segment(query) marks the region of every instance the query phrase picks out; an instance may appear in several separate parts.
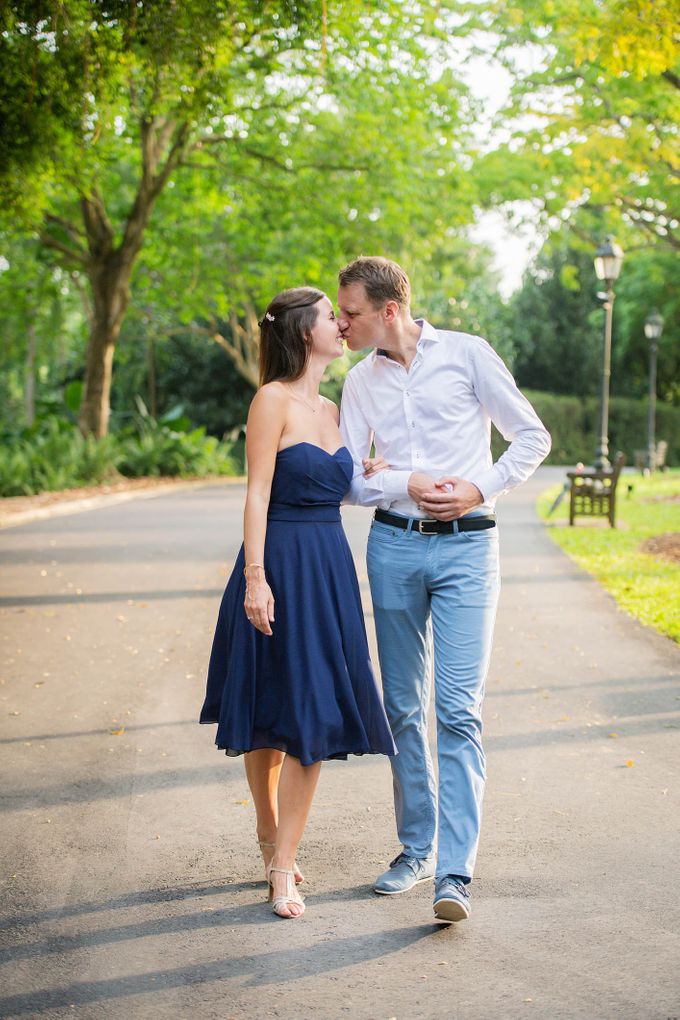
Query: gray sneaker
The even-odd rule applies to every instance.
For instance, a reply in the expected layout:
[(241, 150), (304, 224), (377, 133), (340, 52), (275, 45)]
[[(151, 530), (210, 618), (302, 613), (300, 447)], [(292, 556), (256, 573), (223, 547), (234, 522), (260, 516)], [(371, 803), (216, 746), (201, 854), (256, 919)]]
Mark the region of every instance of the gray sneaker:
[(442, 921), (455, 922), (469, 918), (471, 911), (469, 900), (469, 893), (465, 884), (451, 876), (445, 876), (437, 880), (435, 887), (434, 908), (435, 918)]
[(374, 892), (383, 895), (393, 895), (406, 892), (419, 883), (433, 879), (435, 871), (435, 863), (434, 858), (417, 859), (402, 852), (391, 862), (388, 870), (379, 876), (373, 887)]

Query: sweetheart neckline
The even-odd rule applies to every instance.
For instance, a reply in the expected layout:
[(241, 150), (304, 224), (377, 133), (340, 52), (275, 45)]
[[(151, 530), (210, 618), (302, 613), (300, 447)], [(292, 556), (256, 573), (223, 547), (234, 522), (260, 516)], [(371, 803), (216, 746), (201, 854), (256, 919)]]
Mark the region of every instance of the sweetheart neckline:
[(305, 441), (300, 441), (300, 442), (292, 444), (277, 451), (277, 456), (287, 450), (289, 450), (299, 446), (309, 446), (322, 452), (333, 459), (342, 449), (348, 450), (344, 444), (339, 447), (332, 454), (317, 444), (312, 443)]

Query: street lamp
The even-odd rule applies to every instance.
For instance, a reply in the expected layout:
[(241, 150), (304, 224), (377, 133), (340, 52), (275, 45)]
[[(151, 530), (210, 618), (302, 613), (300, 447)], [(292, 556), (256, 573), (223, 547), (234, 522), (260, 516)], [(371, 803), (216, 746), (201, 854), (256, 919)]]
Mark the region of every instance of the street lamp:
[(612, 320), (614, 297), (613, 283), (618, 279), (624, 254), (610, 234), (604, 243), (596, 251), (594, 261), (597, 278), (605, 283), (606, 293), (603, 306), (605, 311), (603, 364), (601, 388), (599, 434), (595, 460), (595, 467), (599, 470), (607, 469), (610, 465), (608, 458), (608, 416), (611, 352)]
[(650, 472), (654, 471), (656, 464), (655, 424), (657, 357), (658, 343), (663, 331), (664, 320), (656, 309), (646, 319), (644, 327), (645, 336), (649, 341), (649, 396), (648, 419), (647, 454), (647, 466)]

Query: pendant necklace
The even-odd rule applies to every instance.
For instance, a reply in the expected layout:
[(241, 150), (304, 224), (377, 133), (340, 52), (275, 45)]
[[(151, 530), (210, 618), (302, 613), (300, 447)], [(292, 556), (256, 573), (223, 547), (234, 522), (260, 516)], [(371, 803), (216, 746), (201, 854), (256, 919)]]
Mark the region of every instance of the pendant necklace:
[[(289, 387), (289, 390), (294, 397), (306, 404), (312, 412), (316, 414), (318, 408), (313, 406), (309, 400), (301, 395), (297, 393)], [(318, 402), (318, 396), (317, 399)]]

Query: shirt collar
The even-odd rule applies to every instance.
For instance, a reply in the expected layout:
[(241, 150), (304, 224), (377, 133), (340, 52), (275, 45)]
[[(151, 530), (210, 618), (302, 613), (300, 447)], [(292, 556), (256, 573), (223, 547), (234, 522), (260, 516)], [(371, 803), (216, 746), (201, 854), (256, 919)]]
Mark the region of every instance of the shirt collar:
[[(438, 332), (428, 321), (423, 318), (419, 318), (414, 320), (417, 324), (421, 326), (421, 332), (417, 346), (419, 349), (423, 341), (429, 341), (438, 342), (440, 339)], [(389, 358), (389, 353), (380, 348), (375, 348), (373, 354), (374, 360), (380, 357), (385, 358)]]

